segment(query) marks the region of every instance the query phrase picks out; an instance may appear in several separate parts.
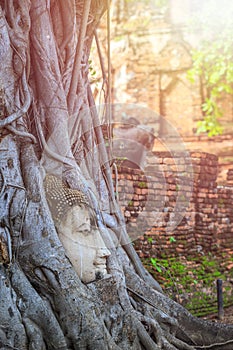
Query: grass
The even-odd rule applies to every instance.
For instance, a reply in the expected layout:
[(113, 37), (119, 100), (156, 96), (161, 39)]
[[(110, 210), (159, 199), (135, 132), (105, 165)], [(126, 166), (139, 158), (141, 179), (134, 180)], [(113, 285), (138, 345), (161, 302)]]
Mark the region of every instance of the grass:
[(232, 258), (223, 256), (217, 258), (211, 254), (194, 257), (187, 257), (151, 258), (143, 259), (143, 263), (148, 270), (161, 285), (166, 293), (173, 299), (179, 302), (189, 310), (193, 314), (197, 316), (204, 316), (213, 313), (217, 313), (216, 280), (219, 278), (223, 280), (224, 291), (223, 292), (225, 306), (233, 305), (233, 286), (228, 279), (233, 278), (233, 268), (226, 273), (228, 263), (232, 262)]

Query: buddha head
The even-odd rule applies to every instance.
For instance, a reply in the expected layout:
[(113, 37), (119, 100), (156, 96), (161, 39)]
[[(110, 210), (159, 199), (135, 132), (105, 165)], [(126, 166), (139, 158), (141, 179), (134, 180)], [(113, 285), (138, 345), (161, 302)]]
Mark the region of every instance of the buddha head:
[(66, 187), (62, 180), (52, 175), (47, 175), (44, 182), (44, 185), (46, 196), (55, 225), (61, 242), (70, 261), (81, 280), (85, 283), (93, 282), (95, 280), (103, 278), (107, 273), (107, 268), (106, 266), (107, 258), (110, 254), (101, 236), (101, 233), (93, 219), (93, 215), (89, 207), (87, 198), (85, 196), (82, 192)]
[(80, 278), (85, 284), (104, 277), (107, 273), (106, 260), (110, 253), (105, 244), (101, 236), (99, 229), (91, 221), (90, 212), (86, 207), (74, 206), (69, 209), (64, 218), (57, 227), (58, 234), (62, 244), (65, 249), (66, 254)]

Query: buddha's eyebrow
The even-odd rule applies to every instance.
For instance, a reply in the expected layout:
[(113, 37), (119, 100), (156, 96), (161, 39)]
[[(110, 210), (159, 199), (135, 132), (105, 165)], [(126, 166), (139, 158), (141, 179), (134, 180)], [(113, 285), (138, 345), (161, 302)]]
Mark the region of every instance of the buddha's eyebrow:
[(90, 224), (90, 229), (88, 230), (86, 227), (86, 222), (83, 222), (78, 225), (73, 223), (72, 224), (73, 228), (82, 229), (84, 227), (85, 227), (84, 231), (85, 230), (90, 231), (92, 227)]

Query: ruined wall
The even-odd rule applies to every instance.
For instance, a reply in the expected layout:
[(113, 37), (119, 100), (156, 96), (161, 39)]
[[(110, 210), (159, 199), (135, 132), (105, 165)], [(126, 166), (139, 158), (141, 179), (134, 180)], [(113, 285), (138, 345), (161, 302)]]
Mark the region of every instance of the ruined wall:
[[(188, 158), (179, 153), (172, 155), (168, 152), (153, 152), (148, 159), (148, 165), (145, 171), (126, 168), (122, 166), (118, 166), (118, 184), (117, 189), (121, 207), (125, 217), (128, 232), (136, 250), (147, 268), (155, 277), (163, 287), (165, 292), (195, 315), (200, 316), (212, 314), (217, 314), (217, 306), (216, 283), (217, 278), (223, 279), (223, 285), (224, 307), (233, 305), (232, 291), (233, 271), (233, 186), (229, 185), (232, 178), (232, 170), (228, 174), (229, 186), (219, 186), (216, 181), (218, 172), (218, 158), (214, 155), (202, 152), (191, 152)], [(154, 258), (158, 265), (153, 266), (150, 258)]]
[(227, 173), (227, 180), (230, 185), (233, 185), (233, 169), (229, 169)]
[[(186, 75), (187, 70), (192, 67), (190, 48), (189, 44), (173, 32), (171, 26), (160, 18), (151, 16), (151, 23), (146, 30), (141, 33), (137, 31), (128, 33), (126, 37), (120, 33), (115, 36), (120, 38), (115, 45), (113, 37), (112, 52), (112, 64), (114, 68), (113, 76), (114, 82), (113, 98), (115, 103), (129, 103), (142, 105), (156, 112), (171, 122), (178, 130), (182, 136), (188, 136), (193, 135), (196, 125), (196, 120), (199, 120), (201, 116), (201, 100), (199, 84), (191, 84)], [(145, 116), (141, 116), (140, 122), (156, 128), (155, 124), (157, 121), (151, 120)], [(160, 132), (166, 133), (163, 124), (159, 125)], [(120, 53), (122, 49), (124, 53), (124, 58), (122, 61)]]
[[(119, 167), (118, 172), (118, 189), (119, 201), (125, 216), (128, 231), (140, 256), (143, 257), (160, 256), (162, 251), (166, 256), (187, 255), (210, 252), (217, 252), (223, 249), (229, 249), (233, 251), (233, 187), (226, 187), (218, 186), (216, 181), (218, 172), (218, 158), (214, 155), (202, 152), (191, 152), (188, 160), (180, 154), (172, 155), (168, 152), (154, 152), (148, 160), (148, 165), (145, 171)], [(172, 244), (172, 237), (176, 239), (176, 244)]]
[(218, 206), (217, 215), (217, 227), (216, 234), (217, 242), (217, 247), (221, 247), (226, 251), (232, 251), (232, 245), (233, 245), (232, 241), (233, 211), (233, 187), (222, 187), (222, 186), (217, 189), (217, 208)]
[[(147, 107), (168, 120), (176, 127), (182, 137), (188, 138), (194, 135), (197, 127), (196, 121), (202, 118), (201, 106), (203, 102), (200, 91), (201, 82), (197, 80), (195, 84), (191, 83), (187, 77), (187, 72), (192, 66), (191, 50), (199, 42), (202, 35), (196, 31), (191, 32), (186, 25), (190, 20), (190, 15), (194, 9), (189, 7), (191, 2), (187, 0), (179, 2), (170, 1), (169, 8), (156, 6), (156, 2), (137, 1), (137, 2), (121, 0), (113, 2), (111, 8), (111, 57), (112, 79), (112, 103), (138, 104)], [(99, 33), (105, 65), (107, 67), (106, 47), (107, 43), (107, 31), (106, 22), (104, 18)], [(232, 121), (233, 111), (232, 97), (226, 97), (226, 101), (222, 101), (224, 112), (222, 120), (228, 122)], [(140, 122), (158, 129), (162, 133), (166, 133), (166, 127), (160, 119), (160, 126), (156, 125), (159, 121), (144, 115), (140, 115)], [(93, 51), (94, 67), (98, 66), (98, 55)], [(97, 103), (100, 97), (97, 92)], [(116, 115), (116, 120), (119, 121), (120, 117)]]

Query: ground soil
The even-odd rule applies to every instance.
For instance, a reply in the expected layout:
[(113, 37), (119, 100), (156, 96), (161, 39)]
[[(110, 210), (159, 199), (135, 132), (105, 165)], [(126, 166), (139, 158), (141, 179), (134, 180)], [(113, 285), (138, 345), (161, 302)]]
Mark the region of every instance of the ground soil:
[(233, 324), (233, 306), (231, 306), (229, 307), (224, 309), (224, 318), (221, 320), (218, 319), (218, 315), (217, 314), (213, 314), (203, 317), (206, 319), (211, 320), (215, 322), (217, 322), (229, 324)]

